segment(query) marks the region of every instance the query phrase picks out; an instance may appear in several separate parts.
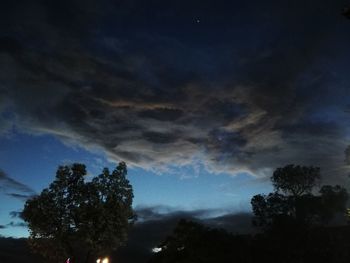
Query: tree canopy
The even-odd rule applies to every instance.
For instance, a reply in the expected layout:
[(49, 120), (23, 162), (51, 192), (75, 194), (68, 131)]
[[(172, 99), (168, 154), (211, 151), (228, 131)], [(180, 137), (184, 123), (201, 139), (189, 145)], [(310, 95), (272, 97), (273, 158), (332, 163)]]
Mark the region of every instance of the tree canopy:
[(275, 191), (266, 195), (256, 195), (251, 199), (252, 209), (255, 216), (253, 222), (256, 226), (267, 227), (274, 227), (283, 226), (283, 229), (288, 229), (284, 225), (304, 226), (328, 224), (337, 214), (341, 214), (345, 215), (348, 196), (347, 190), (337, 185), (335, 186), (325, 185), (321, 187), (317, 195), (313, 194), (320, 180), (320, 169), (316, 167), (312, 167), (288, 165), (284, 167), (276, 169), (271, 178)]
[(173, 233), (166, 238), (164, 242), (159, 245), (157, 254), (156, 252), (149, 262), (152, 263), (197, 263), (206, 262), (210, 263), (225, 262), (249, 262), (249, 253), (246, 238), (239, 236), (235, 236), (221, 229), (214, 229), (197, 222), (182, 219), (178, 223), (173, 231)]
[[(234, 234), (221, 229), (214, 229), (205, 225), (205, 220), (197, 222), (185, 220), (180, 220), (170, 235), (154, 250), (149, 262), (156, 263), (169, 263), (238, 262), (243, 263), (266, 262), (283, 262), (287, 263), (304, 262), (319, 262), (323, 263), (334, 262), (342, 263), (349, 262), (350, 254), (350, 226), (346, 224), (346, 207), (348, 196), (346, 189), (340, 186), (320, 185), (320, 168), (309, 166), (302, 166), (289, 165), (276, 169), (271, 178), (275, 190), (267, 195), (262, 194), (256, 195), (251, 200), (255, 225), (263, 227), (263, 231), (259, 231), (254, 234)], [(339, 221), (341, 214), (343, 221)]]
[(115, 250), (126, 241), (128, 230), (135, 218), (132, 208), (133, 189), (126, 177), (127, 173), (127, 165), (122, 161), (111, 173), (106, 167), (101, 174), (90, 181), (84, 180), (87, 173), (85, 165), (76, 163), (70, 166), (60, 166), (57, 171), (55, 180), (37, 196), (26, 201), (21, 217), (28, 223), (30, 231), (30, 243), (33, 249), (46, 257), (59, 262), (68, 257), (74, 257), (78, 259), (88, 262), (95, 257)]
[(271, 178), (272, 183), (276, 191), (280, 191), (286, 194), (295, 196), (299, 196), (306, 193), (310, 193), (311, 191), (316, 185), (320, 179), (320, 168), (311, 166), (310, 167), (306, 166), (296, 166), (291, 164), (281, 168), (277, 168), (274, 172)]

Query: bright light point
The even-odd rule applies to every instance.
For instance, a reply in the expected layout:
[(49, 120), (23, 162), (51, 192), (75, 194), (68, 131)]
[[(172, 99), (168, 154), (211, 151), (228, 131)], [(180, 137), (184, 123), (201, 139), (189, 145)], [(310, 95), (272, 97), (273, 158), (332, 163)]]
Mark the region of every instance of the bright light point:
[(156, 247), (152, 249), (153, 254), (154, 253), (158, 253), (162, 251), (162, 248), (160, 247)]
[(179, 251), (185, 250), (183, 249), (186, 247), (183, 246), (176, 249)]
[(96, 260), (96, 263), (109, 263), (109, 261), (108, 257), (106, 257), (101, 260), (100, 258)]

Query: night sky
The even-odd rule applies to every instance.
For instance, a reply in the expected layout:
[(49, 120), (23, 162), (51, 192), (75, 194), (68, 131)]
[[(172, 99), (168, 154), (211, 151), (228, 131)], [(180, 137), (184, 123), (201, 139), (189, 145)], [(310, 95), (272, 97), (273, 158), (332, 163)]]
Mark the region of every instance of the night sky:
[(112, 168), (120, 161), (125, 161), (129, 168), (128, 176), (134, 188), (134, 208), (141, 213), (141, 221), (186, 213), (203, 219), (250, 212), (250, 199), (254, 194), (270, 192), (272, 188), (268, 179), (274, 169), (291, 163), (320, 166), (324, 183), (348, 185), (350, 169), (350, 88), (350, 21), (340, 14), (349, 1), (319, 0), (269, 1), (206, 1), (132, 1), (92, 0), (24, 1), (0, 1), (0, 234), (7, 236), (27, 236), (27, 230), (17, 216), (26, 199), (38, 193), (53, 180), (58, 165), (79, 162), (87, 164), (89, 176), (98, 175), (104, 166)]

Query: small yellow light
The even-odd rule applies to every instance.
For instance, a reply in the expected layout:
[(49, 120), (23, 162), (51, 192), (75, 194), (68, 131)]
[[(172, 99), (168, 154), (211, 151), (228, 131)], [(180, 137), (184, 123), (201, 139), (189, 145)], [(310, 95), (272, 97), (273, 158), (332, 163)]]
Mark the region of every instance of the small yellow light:
[(101, 259), (97, 259), (96, 262), (97, 263), (101, 263)]
[(103, 263), (109, 263), (109, 259), (107, 257), (103, 259), (102, 262)]

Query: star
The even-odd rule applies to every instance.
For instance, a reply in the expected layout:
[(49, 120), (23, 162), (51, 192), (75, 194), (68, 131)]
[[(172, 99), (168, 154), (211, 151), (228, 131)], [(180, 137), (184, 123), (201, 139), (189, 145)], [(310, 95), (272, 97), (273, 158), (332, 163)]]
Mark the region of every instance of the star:
[(201, 22), (200, 19), (196, 19), (196, 23), (200, 23)]

